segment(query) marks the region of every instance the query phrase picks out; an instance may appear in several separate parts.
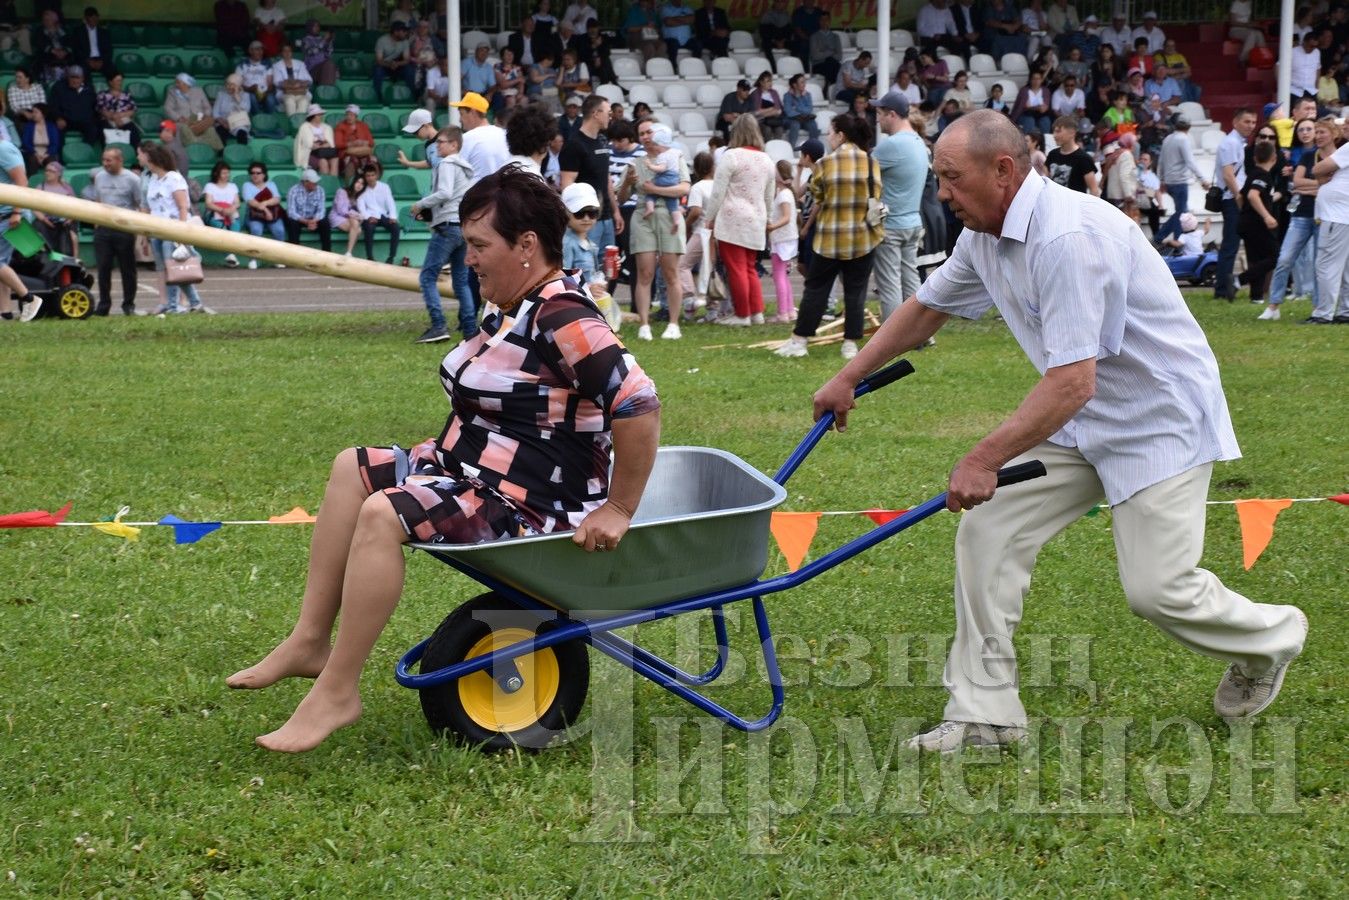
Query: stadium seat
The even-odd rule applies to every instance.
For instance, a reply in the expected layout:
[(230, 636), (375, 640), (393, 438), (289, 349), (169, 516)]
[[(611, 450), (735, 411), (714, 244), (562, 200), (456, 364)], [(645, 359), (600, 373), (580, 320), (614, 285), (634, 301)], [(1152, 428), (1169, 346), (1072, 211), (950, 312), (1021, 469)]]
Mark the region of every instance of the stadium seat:
[(105, 149), (116, 149), (120, 151), (125, 164), (129, 166), (136, 161), (136, 154), (135, 149), (128, 144), (119, 143), (106, 144)]
[(160, 128), (160, 124), (163, 119), (162, 111), (153, 109), (140, 109), (135, 116), (135, 121), (144, 136), (148, 139), (156, 138)]
[(1200, 145), (1200, 150), (1207, 152), (1215, 152), (1226, 135), (1219, 129), (1206, 130), (1201, 136)]
[(678, 120), (678, 131), (681, 136), (692, 139), (706, 139), (712, 135), (712, 129), (708, 128), (702, 113), (694, 111), (681, 113)]
[(1002, 85), (1003, 91), (1003, 97), (1010, 105), (1015, 99), (1020, 90), (1021, 83), (1009, 78), (998, 78), (993, 83)]
[(187, 146), (186, 149), (190, 167), (195, 168), (208, 168), (214, 165), (217, 158), (216, 151), (206, 144), (195, 143)]
[(662, 108), (660, 109), (653, 109), (652, 115), (652, 119), (671, 128), (672, 131), (675, 130), (676, 122), (674, 114)]
[(901, 29), (897, 29), (890, 32), (890, 48), (893, 50), (904, 50), (915, 46), (914, 35), (908, 31)]
[(90, 175), (86, 172), (81, 172), (69, 175), (68, 179), (69, 183), (77, 198), (82, 197), (83, 192), (90, 182)]
[(341, 79), (370, 79), (373, 72), (372, 64), (368, 63), (359, 56), (341, 56), (336, 59)]
[(161, 25), (147, 25), (143, 28), (140, 41), (142, 46), (156, 48), (169, 48), (179, 46), (180, 29), (173, 28)]
[(998, 71), (997, 63), (990, 54), (976, 53), (971, 56), (969, 62), (969, 71), (974, 75), (996, 75)]
[(154, 86), (143, 81), (132, 81), (126, 84), (126, 89), (131, 97), (141, 108), (150, 107), (159, 107), (160, 101)]
[(808, 79), (806, 82), (806, 92), (811, 97), (813, 108), (820, 109), (827, 107), (827, 101), (824, 94), (824, 89), (818, 82)]
[(879, 48), (879, 33), (874, 29), (861, 29), (856, 32), (855, 37), (855, 45), (858, 49), (871, 51), (874, 54)]
[(69, 168), (84, 166), (92, 166), (98, 164), (100, 157), (99, 151), (91, 145), (83, 143), (67, 142), (63, 150), (63, 162)]
[(656, 56), (647, 61), (645, 69), (645, 78), (651, 81), (673, 81), (678, 79), (673, 66), (668, 58)]
[(386, 169), (398, 165), (398, 155), (399, 147), (393, 144), (387, 143), (382, 143), (375, 146), (374, 155), (377, 161)]
[(737, 60), (727, 57), (713, 59), (711, 67), (711, 73), (714, 78), (721, 79), (725, 78), (738, 79), (742, 75), (740, 64)]
[(732, 30), (728, 38), (728, 48), (734, 54), (742, 54), (748, 52), (750, 56), (758, 51), (754, 43), (754, 38), (750, 32), (741, 30)]
[(226, 64), (219, 54), (202, 53), (195, 56), (191, 59), (190, 72), (196, 77), (223, 81), (228, 73)]
[(709, 83), (699, 84), (696, 90), (696, 103), (700, 107), (714, 111), (719, 108), (725, 93), (718, 85)]
[(422, 196), (411, 176), (404, 173), (387, 175), (387, 182), (396, 201), (415, 201)]
[(386, 87), (387, 106), (408, 107), (415, 105), (415, 96), (411, 88), (402, 82), (390, 84)]
[(690, 57), (680, 60), (678, 69), (680, 77), (684, 79), (706, 80), (709, 75), (705, 62), (699, 57)]
[(335, 85), (315, 85), (313, 93), (314, 101), (320, 104), (337, 105), (342, 104), (343, 100), (343, 95), (341, 89)]
[(180, 72), (184, 71), (187, 67), (179, 55), (175, 53), (167, 53), (161, 52), (154, 57), (153, 64), (153, 72), (157, 77), (173, 78)]
[(279, 139), (289, 136), (289, 121), (283, 116), (271, 113), (259, 113), (252, 116), (252, 133), (258, 137)]
[(260, 158), (270, 169), (277, 167), (286, 168), (293, 167), (293, 147), (287, 142), (277, 142), (264, 144), (261, 149)]
[(635, 59), (623, 57), (613, 57), (612, 62), (616, 77), (621, 83), (629, 83), (639, 81), (643, 78), (639, 63)]
[(252, 163), (254, 156), (254, 148), (248, 145), (228, 144), (223, 150), (223, 161), (233, 170), (245, 170)]
[(338, 176), (332, 175), (320, 175), (320, 186), (324, 189), (329, 205), (335, 197), (338, 190), (343, 186), (341, 181)]
[(271, 180), (275, 183), (282, 198), (287, 196), (291, 188), (298, 184), (299, 180), (299, 176), (293, 172), (287, 171), (279, 173), (275, 171), (270, 171)]
[(783, 160), (794, 162), (797, 157), (789, 141), (774, 139), (766, 142), (764, 149), (767, 155), (775, 162)]
[(368, 83), (358, 83), (351, 86), (347, 95), (348, 102), (371, 108), (377, 107), (382, 103), (372, 84)]
[(686, 109), (695, 107), (695, 100), (687, 85), (676, 82), (665, 85), (662, 92), (662, 101), (665, 106), (674, 109)]
[(203, 91), (209, 101), (213, 104), (223, 88), (223, 83), (219, 82), (206, 82), (203, 88)]
[(215, 27), (204, 25), (185, 25), (181, 30), (181, 47), (192, 49), (206, 49), (215, 47), (217, 43), (217, 32)]
[(1014, 78), (1021, 78), (1029, 75), (1029, 67), (1026, 57), (1021, 53), (1004, 53), (999, 62), (999, 68), (1005, 74)]
[[(140, 53), (132, 51), (118, 52), (115, 58), (115, 65), (118, 71), (128, 77), (143, 77), (150, 74), (150, 67)], [(19, 62), (11, 64), (8, 59), (3, 60), (7, 69), (12, 65), (22, 65), (26, 59), (21, 53)]]
[(965, 60), (959, 55), (948, 53), (942, 54), (940, 47), (939, 54), (940, 60), (946, 64), (949, 72), (952, 77), (958, 72), (966, 69)]
[(461, 45), (463, 49), (463, 57), (467, 58), (473, 55), (478, 45), (482, 43), (492, 44), (490, 36), (485, 32), (478, 30), (470, 30), (462, 33), (461, 40)]
[(639, 102), (644, 102), (653, 107), (660, 105), (660, 99), (655, 90), (652, 86), (640, 83), (632, 85), (629, 89), (628, 100), (633, 105)]
[(797, 57), (788, 55), (782, 57), (777, 60), (777, 72), (779, 76), (789, 80), (796, 75), (804, 73), (804, 63)]
[(982, 105), (988, 98), (988, 90), (982, 79), (971, 77), (968, 80), (968, 86), (971, 96), (971, 101), (977, 105)]
[(138, 46), (142, 43), (140, 27), (122, 22), (113, 22), (105, 24), (109, 31), (110, 37), (114, 46)]
[(600, 84), (595, 89), (595, 93), (607, 99), (612, 103), (624, 103), (624, 96), (622, 88), (617, 85), (609, 84)]
[(1201, 103), (1190, 101), (1179, 103), (1177, 111), (1188, 118), (1192, 126), (1209, 124), (1209, 119)]
[(368, 113), (363, 116), (363, 120), (370, 129), (372, 134), (376, 139), (394, 137), (394, 126), (388, 116), (383, 113)]
[(764, 57), (755, 56), (749, 58), (744, 61), (744, 77), (754, 83), (763, 72), (772, 72), (772, 66), (768, 59)]

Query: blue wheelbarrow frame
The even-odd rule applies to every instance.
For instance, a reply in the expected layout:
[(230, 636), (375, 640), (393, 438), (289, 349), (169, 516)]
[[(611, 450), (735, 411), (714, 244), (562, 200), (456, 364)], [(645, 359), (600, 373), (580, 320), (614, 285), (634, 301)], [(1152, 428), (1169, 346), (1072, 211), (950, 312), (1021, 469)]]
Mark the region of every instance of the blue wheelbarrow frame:
[[(763, 597), (797, 587), (946, 508), (947, 496), (944, 492), (790, 573), (594, 619), (579, 619), (460, 560), (439, 554), (435, 557), (520, 607), (559, 624), (550, 631), (424, 674), (410, 671), (424, 656), (430, 637), (403, 654), (396, 667), (395, 679), (406, 688), (433, 688), (484, 670), (505, 690), (518, 689), (520, 678), (514, 659), (578, 638), (698, 708), (737, 729), (752, 732), (772, 726), (784, 708), (784, 690)], [(759, 641), (772, 696), (771, 708), (759, 718), (749, 719), (734, 713), (696, 690), (718, 679), (729, 658), (729, 643), (724, 614), (726, 604), (751, 599)], [(717, 660), (702, 674), (693, 674), (612, 632), (616, 630), (702, 610), (711, 610), (717, 649)], [(819, 419), (772, 478), (783, 486), (832, 426), (834, 415), (828, 412)], [(853, 392), (856, 399), (914, 372), (907, 360), (902, 360), (861, 380)], [(997, 484), (1003, 486), (1045, 475), (1044, 466), (1037, 460), (1002, 469)]]

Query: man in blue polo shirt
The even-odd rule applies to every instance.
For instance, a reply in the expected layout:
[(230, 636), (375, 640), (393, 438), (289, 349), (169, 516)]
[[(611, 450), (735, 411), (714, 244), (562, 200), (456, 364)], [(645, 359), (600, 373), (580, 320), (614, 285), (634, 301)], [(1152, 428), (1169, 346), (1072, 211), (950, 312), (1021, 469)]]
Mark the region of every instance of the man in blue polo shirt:
[(922, 222), (919, 209), (929, 167), (926, 145), (908, 121), (910, 106), (908, 98), (897, 89), (870, 103), (876, 111), (878, 128), (882, 135), (873, 153), (882, 173), (882, 198), (887, 208), (882, 243), (876, 247), (873, 271), (881, 304), (882, 322), (909, 297), (916, 294), (920, 283), (917, 265), (917, 256), (923, 236)]

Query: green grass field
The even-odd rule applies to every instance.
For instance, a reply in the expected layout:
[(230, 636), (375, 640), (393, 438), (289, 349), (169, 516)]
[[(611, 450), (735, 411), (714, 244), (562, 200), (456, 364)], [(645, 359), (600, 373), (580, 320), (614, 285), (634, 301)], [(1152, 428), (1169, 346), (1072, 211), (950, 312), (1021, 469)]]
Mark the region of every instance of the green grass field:
[[(594, 653), (590, 700), (576, 740), (538, 755), (480, 756), (428, 731), (415, 695), (392, 680), (394, 661), (476, 587), (423, 555), (412, 556), (404, 600), (366, 669), (364, 718), (307, 756), (279, 757), (254, 748), (252, 738), (283, 723), (307, 686), (294, 681), (257, 694), (227, 691), (223, 677), (258, 657), (290, 627), (305, 571), (309, 526), (227, 527), (190, 546), (174, 546), (169, 528), (146, 529), (137, 544), (76, 528), (0, 532), (0, 896), (697, 896), (1341, 896), (1346, 873), (1345, 629), (1347, 508), (1306, 502), (1284, 511), (1267, 553), (1246, 572), (1233, 507), (1210, 506), (1205, 564), (1234, 589), (1262, 602), (1298, 602), (1311, 618), (1311, 639), (1268, 717), (1254, 727), (1228, 729), (1210, 709), (1222, 664), (1187, 652), (1129, 613), (1117, 580), (1108, 514), (1083, 519), (1044, 549), (1017, 639), (1035, 741), (1017, 751), (920, 759), (892, 745), (941, 715), (940, 663), (951, 632), (953, 515), (942, 514), (770, 604), (788, 685), (785, 717), (764, 735), (735, 733)], [(0, 328), (10, 385), (0, 396), (0, 513), (75, 502), (71, 520), (98, 520), (129, 504), (131, 519), (262, 519), (300, 505), (316, 511), (332, 454), (351, 443), (405, 443), (437, 433), (447, 410), (434, 370), (444, 348), (412, 346), (423, 323), (416, 313), (58, 321)], [(1000, 322), (948, 326), (935, 349), (915, 355), (916, 375), (863, 401), (846, 435), (830, 435), (789, 485), (789, 511), (908, 506), (940, 491), (951, 465), (1022, 398), (1035, 376)], [(1190, 301), (1215, 346), (1245, 458), (1215, 469), (1212, 499), (1327, 496), (1347, 489), (1344, 376), (1349, 329), (1257, 324), (1251, 306), (1195, 299)], [(759, 350), (703, 349), (739, 337), (721, 329), (689, 327), (684, 341), (635, 347), (662, 392), (665, 443), (720, 446), (771, 473), (809, 426), (809, 396), (840, 364), (835, 347), (792, 362)], [(747, 604), (728, 609), (736, 656), (717, 699), (756, 716), (768, 706)], [(707, 665), (710, 627), (693, 617), (640, 630), (649, 645)], [(816, 556), (870, 527), (863, 516), (824, 517), (812, 551)]]

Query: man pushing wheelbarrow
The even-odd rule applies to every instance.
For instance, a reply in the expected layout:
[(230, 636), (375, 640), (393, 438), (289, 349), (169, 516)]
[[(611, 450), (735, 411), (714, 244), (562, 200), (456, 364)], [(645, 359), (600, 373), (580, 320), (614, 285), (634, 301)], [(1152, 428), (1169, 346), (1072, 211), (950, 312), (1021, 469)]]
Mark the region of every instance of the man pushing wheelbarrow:
[[(1295, 606), (1255, 604), (1197, 566), (1204, 545), (1205, 503), (1213, 462), (1240, 456), (1213, 354), (1160, 256), (1132, 221), (1099, 198), (1069, 191), (1032, 172), (1023, 137), (1004, 115), (981, 109), (962, 117), (942, 134), (933, 159), (942, 198), (966, 227), (951, 257), (877, 332), (864, 349), (813, 396), (816, 419), (829, 412), (843, 431), (858, 381), (892, 357), (920, 346), (952, 316), (975, 319), (995, 306), (1042, 377), (1011, 416), (973, 448), (952, 470), (946, 504), (964, 511), (956, 538), (956, 631), (943, 678), (951, 695), (939, 725), (909, 741), (914, 748), (947, 752), (971, 745), (1008, 744), (1024, 740), (1026, 725), (1011, 642), (1038, 552), (1045, 543), (1104, 498), (1110, 506), (1121, 581), (1131, 609), (1186, 647), (1229, 663), (1214, 696), (1214, 709), (1223, 718), (1250, 717), (1264, 710), (1279, 693), (1287, 666), (1301, 652), (1309, 629), (1305, 614)], [(1032, 457), (1044, 462), (1048, 475), (995, 490), (997, 471), (1008, 462)]]

